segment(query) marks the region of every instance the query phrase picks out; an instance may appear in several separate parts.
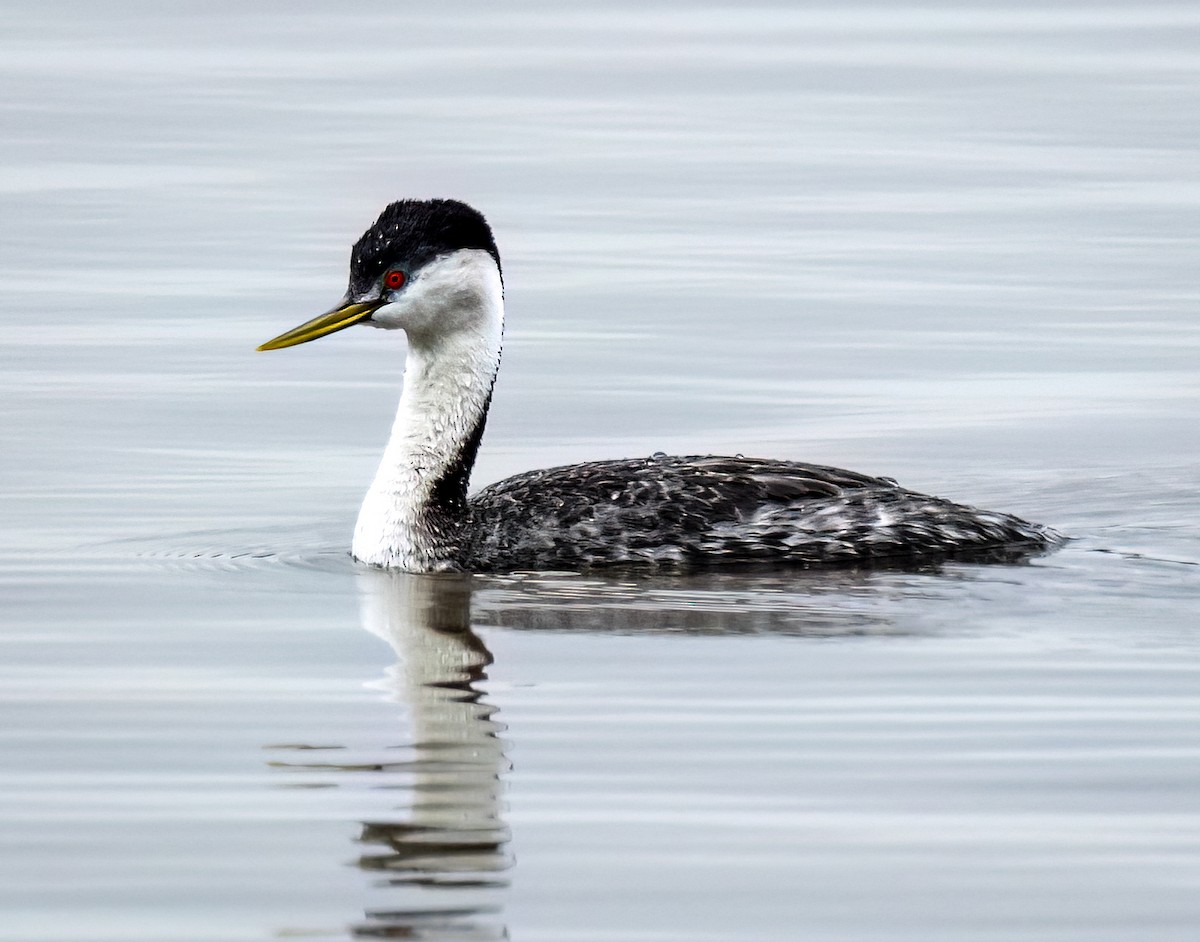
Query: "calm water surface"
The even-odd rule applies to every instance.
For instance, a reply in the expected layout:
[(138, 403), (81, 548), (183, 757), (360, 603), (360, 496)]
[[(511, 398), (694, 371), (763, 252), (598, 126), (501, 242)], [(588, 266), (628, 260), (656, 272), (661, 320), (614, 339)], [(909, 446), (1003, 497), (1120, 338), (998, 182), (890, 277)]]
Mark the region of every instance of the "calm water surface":
[[(352, 3), (326, 12), (279, 4), (118, 4), (9, 4), (0, 43), (0, 756), (0, 938), (17, 942), (394, 938), (630, 942), (745, 940), (1194, 940), (1200, 922), (1200, 245), (1200, 13), (1191, 4), (761, 4), (752, 8), (644, 3), (593, 10), (463, 3), (441, 12)], [(660, 450), (781, 455), (896, 476), (910, 486), (1045, 521), (1075, 538), (1063, 551), (1021, 565), (871, 573), (771, 573), (665, 578), (555, 574), (491, 578), (420, 578), (358, 570), (345, 555), (354, 515), (384, 440), (400, 385), (403, 339), (364, 329), (270, 356), (252, 348), (340, 297), (349, 245), (387, 201), (406, 195), (458, 195), (489, 213), (505, 259), (510, 328), (476, 485), (534, 466)]]

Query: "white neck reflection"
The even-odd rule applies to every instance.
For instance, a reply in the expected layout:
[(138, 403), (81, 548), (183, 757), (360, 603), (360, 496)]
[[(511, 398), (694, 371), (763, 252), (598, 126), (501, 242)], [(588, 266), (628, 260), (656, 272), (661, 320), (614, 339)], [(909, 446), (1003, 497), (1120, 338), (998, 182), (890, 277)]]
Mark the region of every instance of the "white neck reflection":
[(388, 690), (410, 713), (411, 774), (402, 787), (411, 797), (406, 817), (363, 822), (362, 843), (371, 849), (358, 859), (363, 870), (387, 873), (387, 887), (458, 889), (445, 900), (445, 912), (430, 911), (428, 898), (416, 893), (412, 906), (400, 906), (399, 894), (368, 914), (369, 922), (354, 931), (362, 936), (403, 930), (425, 932), (470, 928), (472, 939), (504, 938), (504, 928), (491, 922), (498, 903), (497, 894), (508, 882), (497, 874), (512, 865), (506, 850), (509, 834), (501, 819), (501, 776), (508, 768), (494, 708), (482, 700), (477, 687), (492, 656), (470, 626), (471, 577), (459, 574), (419, 575), (371, 569), (359, 572), (362, 626), (388, 643), (397, 654), (397, 663), (386, 670)]

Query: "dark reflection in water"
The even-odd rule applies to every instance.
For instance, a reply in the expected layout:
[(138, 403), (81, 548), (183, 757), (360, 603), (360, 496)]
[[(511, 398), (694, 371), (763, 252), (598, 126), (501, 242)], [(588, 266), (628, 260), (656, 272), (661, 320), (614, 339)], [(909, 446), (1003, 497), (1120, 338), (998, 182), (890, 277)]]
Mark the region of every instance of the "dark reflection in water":
[(1013, 566), (929, 565), (920, 568), (859, 570), (772, 568), (670, 575), (570, 574), (533, 574), (477, 578), (474, 605), (474, 622), (512, 629), (638, 634), (762, 634), (813, 637), (842, 637), (866, 635), (930, 634), (930, 620), (913, 621), (904, 617), (903, 602), (949, 592), (954, 587), (1004, 580)]
[(512, 864), (506, 849), (510, 834), (501, 819), (501, 776), (508, 768), (494, 707), (484, 702), (478, 688), (493, 657), (470, 626), (471, 581), (466, 575), (422, 576), (366, 570), (360, 574), (363, 626), (392, 645), (398, 662), (387, 670), (386, 689), (408, 710), (408, 735), (382, 757), (347, 755), (344, 761), (271, 763), (276, 768), (308, 776), (317, 775), (338, 786), (368, 776), (371, 788), (395, 791), (398, 802), (391, 814), (376, 814), (362, 821), (356, 865), (370, 874), (387, 903), (366, 910), (363, 920), (348, 928), (354, 938), (487, 940), (507, 938), (507, 931), (498, 921), (500, 897), (508, 882), (503, 874)]
[[(367, 875), (371, 898), (361, 919), (334, 933), (351, 937), (438, 940), (488, 940), (508, 938), (501, 914), (509, 883), (509, 832), (502, 820), (501, 778), (509, 769), (495, 709), (480, 694), (492, 656), (472, 625), (512, 629), (655, 634), (763, 634), (820, 637), (926, 635), (938, 629), (927, 613), (930, 601), (1007, 591), (1032, 574), (1028, 566), (976, 566), (949, 564), (910, 570), (830, 571), (764, 570), (665, 576), (525, 574), (501, 577), (450, 575), (418, 576), (374, 570), (359, 570), (362, 627), (391, 645), (397, 657), (380, 686), (404, 708), (405, 727), (358, 743), (310, 743), (273, 746), (290, 755), (270, 765), (288, 775), (290, 787), (357, 789), (362, 800), (353, 864)], [(917, 606), (920, 618), (907, 617), (906, 606)], [(962, 630), (952, 605), (947, 616)]]

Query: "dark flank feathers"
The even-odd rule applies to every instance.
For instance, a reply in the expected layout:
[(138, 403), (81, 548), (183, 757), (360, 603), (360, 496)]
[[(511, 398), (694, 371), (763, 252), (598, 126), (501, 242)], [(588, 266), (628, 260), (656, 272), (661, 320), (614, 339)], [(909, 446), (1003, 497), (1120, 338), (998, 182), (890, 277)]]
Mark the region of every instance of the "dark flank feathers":
[(480, 249), (488, 252), (500, 268), (500, 256), (491, 230), (484, 216), (472, 207), (456, 200), (435, 199), (431, 200), (401, 200), (387, 206), (376, 221), (353, 246), (350, 269), (350, 295), (359, 296), (368, 291), (383, 272), (392, 267), (400, 267), (411, 273), (436, 257), (461, 249)]
[(894, 564), (939, 558), (1017, 558), (1047, 549), (1061, 540), (1053, 531), (1006, 514), (983, 511), (901, 488), (893, 481), (822, 466), (756, 458), (654, 456), (650, 458), (586, 463), (520, 474), (484, 489), (470, 500), (464, 567), (476, 571), (576, 569), (611, 565), (680, 568), (760, 562), (799, 565), (847, 565)]

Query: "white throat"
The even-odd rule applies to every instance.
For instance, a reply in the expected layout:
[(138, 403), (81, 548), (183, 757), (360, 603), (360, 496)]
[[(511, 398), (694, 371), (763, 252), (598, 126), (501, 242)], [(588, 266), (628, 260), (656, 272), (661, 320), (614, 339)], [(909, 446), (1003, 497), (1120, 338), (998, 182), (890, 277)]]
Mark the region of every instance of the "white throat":
[(395, 303), (379, 310), (374, 318), (379, 326), (403, 328), (409, 340), (403, 391), (390, 437), (377, 473), (360, 509), (352, 546), (353, 557), (365, 563), (412, 572), (458, 569), (466, 522), (466, 485), (482, 433), (500, 356), (503, 326), (502, 284), (497, 266), (487, 251), (465, 250), (427, 264)]

